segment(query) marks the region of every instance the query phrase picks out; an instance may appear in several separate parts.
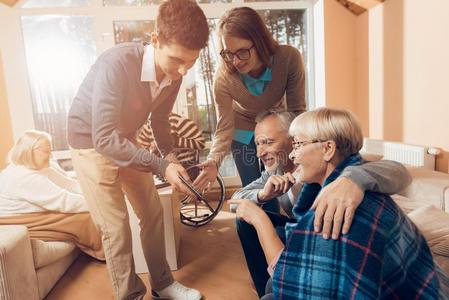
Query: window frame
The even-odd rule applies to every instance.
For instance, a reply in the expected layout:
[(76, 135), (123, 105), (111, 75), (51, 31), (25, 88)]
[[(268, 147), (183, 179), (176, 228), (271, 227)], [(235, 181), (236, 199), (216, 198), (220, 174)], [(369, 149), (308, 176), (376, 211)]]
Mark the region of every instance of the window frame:
[[(158, 5), (142, 6), (103, 6), (103, 0), (90, 0), (89, 6), (42, 8), (21, 8), (25, 0), (20, 0), (13, 9), (14, 15), (13, 31), (20, 32), (21, 39), (16, 39), (9, 47), (16, 47), (24, 62), (26, 59), (20, 21), (22, 16), (45, 15), (58, 15), (75, 16), (80, 15), (93, 17), (93, 29), (98, 57), (103, 51), (115, 45), (113, 21), (128, 20), (155, 20), (157, 13)], [(314, 29), (317, 17), (322, 11), (318, 13), (314, 7), (324, 0), (275, 1), (253, 2), (245, 2), (241, 0), (235, 0), (230, 3), (199, 3), (207, 18), (219, 18), (225, 10), (244, 5), (259, 10), (271, 9), (275, 10), (306, 9), (307, 45), (309, 59), (306, 68), (308, 73), (307, 82), (307, 89), (308, 109), (313, 109), (316, 105), (315, 94), (323, 95), (324, 85), (319, 87), (315, 85), (316, 79), (325, 76), (316, 74), (315, 66), (316, 62), (315, 51), (316, 47), (315, 42), (316, 33)], [(8, 96), (11, 114), (14, 115), (14, 111), (21, 113), (26, 118), (12, 118), (14, 135), (16, 139), (24, 130), (35, 127), (33, 117), (27, 67), (24, 63), (17, 74), (24, 79), (22, 87), (25, 91), (21, 92), (21, 100), (15, 102), (12, 97)], [(226, 186), (236, 186), (241, 184), (238, 176), (225, 177)], [(186, 87), (182, 84), (178, 99), (186, 99)], [(180, 100), (173, 109), (178, 112), (182, 102), (187, 100)], [(324, 49), (324, 45), (318, 45), (320, 49)]]

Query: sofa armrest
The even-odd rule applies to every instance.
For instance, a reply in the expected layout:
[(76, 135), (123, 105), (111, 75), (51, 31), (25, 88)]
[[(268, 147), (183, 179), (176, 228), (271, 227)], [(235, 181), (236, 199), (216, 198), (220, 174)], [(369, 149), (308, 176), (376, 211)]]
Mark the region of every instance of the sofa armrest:
[(423, 205), (433, 205), (449, 213), (449, 174), (420, 168), (409, 168), (412, 178), (412, 183), (403, 191), (398, 193), (414, 201), (418, 201)]
[(39, 299), (38, 286), (37, 279), (33, 259), (30, 241), (27, 228), (21, 225), (2, 225), (0, 228), (0, 299), (4, 300), (27, 299)]

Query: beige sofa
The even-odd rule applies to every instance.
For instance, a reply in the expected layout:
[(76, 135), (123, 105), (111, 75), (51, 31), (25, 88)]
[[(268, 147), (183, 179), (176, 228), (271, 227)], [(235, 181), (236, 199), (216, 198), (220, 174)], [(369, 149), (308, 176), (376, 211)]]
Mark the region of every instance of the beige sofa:
[(433, 253), (435, 259), (449, 277), (449, 174), (417, 168), (410, 168), (409, 170), (413, 179), (411, 184), (403, 191), (398, 195), (394, 195), (393, 198), (399, 205), (404, 210), (425, 236)]
[[(61, 242), (46, 242), (29, 238), (27, 227), (12, 225), (10, 226), (0, 226), (0, 300), (28, 300), (43, 299), (49, 292), (73, 262), (80, 252), (73, 243)], [(167, 260), (171, 269), (175, 271), (178, 267), (177, 255), (180, 243), (179, 199), (177, 193), (171, 193), (172, 189), (168, 187), (158, 190), (163, 210), (165, 235), (166, 253)], [(138, 220), (131, 208), (129, 206), (130, 222), (133, 238), (133, 250), (136, 272), (141, 273), (148, 272), (140, 243)]]
[(43, 299), (80, 253), (74, 244), (66, 242), (46, 242), (38, 240), (30, 240), (27, 228), (21, 225), (0, 226), (0, 300), (28, 300)]

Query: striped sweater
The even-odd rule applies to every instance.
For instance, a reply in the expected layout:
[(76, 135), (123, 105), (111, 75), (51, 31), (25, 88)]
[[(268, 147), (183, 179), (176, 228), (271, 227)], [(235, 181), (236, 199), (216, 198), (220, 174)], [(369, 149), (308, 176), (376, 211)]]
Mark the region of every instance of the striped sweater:
[[(189, 119), (172, 112), (169, 115), (170, 132), (173, 138), (174, 146), (174, 151), (178, 160), (182, 163), (192, 162), (196, 160), (196, 150), (201, 150), (205, 148), (205, 139), (198, 127), (193, 121)], [(139, 145), (149, 150), (153, 153), (159, 156), (161, 155), (154, 138), (151, 126), (151, 120), (149, 119), (142, 127), (137, 137)]]

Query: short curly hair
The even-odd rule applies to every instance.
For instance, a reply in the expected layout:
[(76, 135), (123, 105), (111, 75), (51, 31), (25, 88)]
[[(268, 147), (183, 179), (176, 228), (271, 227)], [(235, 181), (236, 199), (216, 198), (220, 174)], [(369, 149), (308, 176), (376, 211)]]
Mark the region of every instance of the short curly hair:
[(209, 33), (209, 28), (207, 20), (202, 10), (197, 3), (191, 0), (167, 0), (160, 5), (156, 22), (156, 33), (157, 31), (159, 41), (163, 44), (175, 42), (189, 49), (196, 50), (204, 48), (207, 44)]

